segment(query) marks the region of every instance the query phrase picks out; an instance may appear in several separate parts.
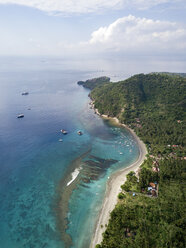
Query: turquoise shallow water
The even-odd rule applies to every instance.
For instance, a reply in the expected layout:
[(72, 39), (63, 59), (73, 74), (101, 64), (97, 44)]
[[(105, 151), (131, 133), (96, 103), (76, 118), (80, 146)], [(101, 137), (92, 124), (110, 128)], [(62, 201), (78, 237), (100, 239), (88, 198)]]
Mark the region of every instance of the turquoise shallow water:
[[(92, 146), (91, 155), (102, 158), (107, 159), (113, 159), (118, 161), (105, 170), (101, 171), (101, 172), (97, 180), (92, 180), (88, 183), (84, 183), (83, 185), (78, 185), (77, 189), (73, 191), (70, 201), (69, 223), (67, 232), (73, 237), (74, 244), (73, 247), (88, 247), (90, 240), (92, 234), (94, 230), (96, 221), (100, 210), (106, 187), (106, 183), (111, 174), (118, 169), (122, 168), (123, 165), (127, 166), (136, 160), (138, 155), (138, 150), (134, 141), (131, 135), (126, 131), (119, 128), (109, 126), (105, 123), (102, 124), (106, 126), (107, 137), (95, 137), (92, 141)], [(88, 187), (83, 187), (86, 185)]]
[[(47, 64), (40, 61), (19, 61), (19, 62), (7, 60), (6, 63), (0, 59), (1, 68), (0, 73), (0, 200), (0, 233), (1, 247), (5, 248), (16, 247), (39, 248), (43, 247), (56, 248), (64, 246), (57, 220), (59, 208), (58, 204), (59, 194), (59, 184), (66, 179), (72, 161), (88, 151), (87, 156), (82, 160), (83, 167), (78, 176), (82, 178), (75, 187), (69, 199), (68, 226), (66, 232), (72, 237), (73, 247), (88, 247), (101, 205), (107, 180), (112, 172), (135, 161), (138, 155), (138, 148), (130, 133), (120, 128), (111, 126), (96, 115), (89, 105), (88, 91), (76, 84), (77, 80), (86, 79), (95, 75), (93, 71), (66, 70), (60, 63)], [(60, 133), (61, 128), (67, 129), (69, 133), (65, 136)], [(24, 113), (25, 117), (21, 119), (15, 118), (18, 113)], [(21, 96), (22, 91), (30, 91), (28, 96)], [(83, 130), (83, 136), (77, 135), (77, 130)], [(63, 142), (58, 141), (62, 138)]]

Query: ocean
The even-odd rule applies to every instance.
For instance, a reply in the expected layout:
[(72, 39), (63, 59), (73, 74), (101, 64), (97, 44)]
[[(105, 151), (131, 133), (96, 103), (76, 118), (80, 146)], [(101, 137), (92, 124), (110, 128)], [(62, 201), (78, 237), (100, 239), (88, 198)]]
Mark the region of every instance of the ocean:
[[(57, 59), (50, 60), (44, 59), (0, 58), (0, 65), (0, 200), (0, 247), (7, 248), (61, 248), (65, 247), (84, 248), (89, 247), (90, 242), (100, 210), (106, 187), (106, 183), (111, 174), (115, 171), (131, 164), (138, 158), (139, 152), (137, 145), (131, 134), (123, 128), (111, 125), (108, 121), (102, 119), (96, 115), (90, 105), (89, 90), (77, 85), (77, 81), (105, 75), (105, 71), (93, 70), (90, 66), (86, 68), (80, 68), (74, 64)], [(68, 134), (64, 135), (60, 132), (61, 128), (67, 130)], [(24, 114), (24, 118), (17, 118), (17, 114)], [(78, 135), (78, 130), (82, 131), (83, 135)], [(28, 96), (21, 93), (29, 91)], [(114, 71), (112, 75), (106, 75), (116, 77)]]

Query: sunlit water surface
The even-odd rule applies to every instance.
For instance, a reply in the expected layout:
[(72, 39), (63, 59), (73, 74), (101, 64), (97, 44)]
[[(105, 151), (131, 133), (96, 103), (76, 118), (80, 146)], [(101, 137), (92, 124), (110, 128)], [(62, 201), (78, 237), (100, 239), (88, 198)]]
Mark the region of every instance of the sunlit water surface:
[[(5, 61), (1, 59), (0, 80), (0, 200), (0, 233), (1, 247), (6, 248), (14, 247), (23, 248), (63, 248), (64, 244), (59, 221), (59, 212), (65, 203), (60, 194), (68, 187), (75, 185), (68, 199), (68, 207), (66, 233), (70, 235), (72, 241), (71, 246), (77, 248), (88, 248), (101, 205), (105, 190), (107, 180), (114, 171), (135, 161), (139, 153), (137, 145), (129, 132), (121, 128), (112, 126), (95, 114), (94, 110), (90, 108), (88, 95), (89, 91), (77, 85), (76, 81), (102, 75), (102, 72), (87, 70), (68, 69), (58, 62), (48, 64), (46, 60), (29, 61), (15, 60), (11, 61), (10, 59)], [(75, 168), (71, 167), (82, 154), (86, 154)], [(60, 133), (61, 128), (69, 131), (67, 135)], [(19, 113), (24, 113), (24, 118), (20, 119), (16, 118)], [(25, 91), (29, 91), (29, 95), (24, 96), (20, 94)], [(76, 133), (79, 129), (84, 133), (80, 136)], [(71, 244), (67, 242), (67, 246)]]

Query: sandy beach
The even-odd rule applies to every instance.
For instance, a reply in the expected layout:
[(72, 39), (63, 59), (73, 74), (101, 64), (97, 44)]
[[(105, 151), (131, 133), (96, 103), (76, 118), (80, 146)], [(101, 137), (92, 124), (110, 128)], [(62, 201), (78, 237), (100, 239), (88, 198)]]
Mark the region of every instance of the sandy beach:
[[(132, 130), (123, 124), (120, 124), (118, 119), (116, 118), (110, 118), (105, 115), (101, 117), (112, 119), (116, 124), (124, 126), (127, 129), (131, 132), (138, 144), (139, 150), (139, 156), (136, 162), (135, 162), (131, 165), (130, 166), (120, 170), (113, 174), (108, 181), (105, 195), (100, 213), (98, 219), (96, 226), (96, 228), (91, 241), (90, 248), (95, 248), (96, 244), (100, 244), (102, 240), (102, 234), (105, 230), (106, 229), (105, 225), (108, 224), (109, 218), (110, 218), (110, 214), (114, 208), (117, 202), (117, 196), (118, 194), (121, 190), (120, 186), (124, 183), (126, 179), (126, 175), (131, 171), (137, 171), (140, 166), (143, 162), (146, 156), (147, 152), (146, 146), (145, 145), (138, 137), (133, 130)], [(96, 109), (96, 113), (100, 115), (98, 111)]]

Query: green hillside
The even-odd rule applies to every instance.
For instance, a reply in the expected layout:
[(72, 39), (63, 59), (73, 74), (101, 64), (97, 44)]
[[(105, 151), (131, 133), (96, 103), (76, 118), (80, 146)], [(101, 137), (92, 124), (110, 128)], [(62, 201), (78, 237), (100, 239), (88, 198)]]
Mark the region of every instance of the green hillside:
[(121, 122), (126, 124), (134, 130), (147, 146), (149, 154), (137, 174), (133, 172), (129, 173), (127, 177), (127, 181), (121, 186), (123, 192), (118, 195), (119, 201), (116, 207), (111, 214), (111, 218), (104, 234), (102, 243), (96, 246), (101, 248), (178, 248), (186, 247), (186, 227), (185, 198), (186, 186), (185, 139), (185, 110), (186, 102), (185, 93), (186, 79), (177, 75), (173, 75), (154, 73), (145, 75), (143, 74), (136, 75), (124, 81), (102, 85), (93, 89), (90, 95), (100, 113), (118, 117)]
[(82, 86), (91, 90), (94, 89), (94, 88), (106, 83), (109, 83), (110, 82), (110, 78), (105, 76), (97, 78), (96, 78), (85, 80), (87, 81), (78, 81), (77, 83), (78, 85), (82, 85)]
[[(182, 73), (168, 72), (156, 72), (156, 74), (166, 75), (165, 74), (172, 76), (180, 76), (186, 78), (186, 73)], [(153, 74), (154, 74), (154, 73), (153, 72)]]
[[(185, 144), (185, 118), (186, 96), (185, 94), (186, 90), (186, 79), (181, 77), (156, 74), (139, 74), (128, 79), (117, 83), (107, 84), (93, 90), (90, 95), (95, 102), (95, 106), (101, 114), (106, 114), (110, 116), (116, 116), (119, 120), (135, 130), (136, 132), (148, 146), (149, 151), (154, 154), (168, 155), (172, 152), (176, 152), (177, 156), (182, 156), (185, 152), (184, 148)], [(177, 145), (178, 149), (173, 149), (172, 145)]]

